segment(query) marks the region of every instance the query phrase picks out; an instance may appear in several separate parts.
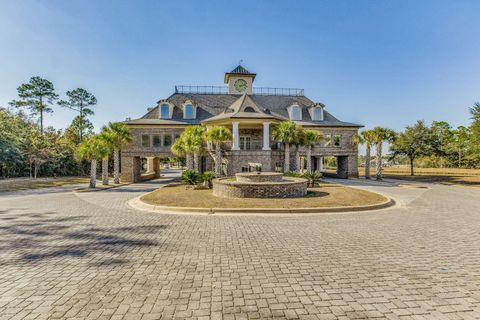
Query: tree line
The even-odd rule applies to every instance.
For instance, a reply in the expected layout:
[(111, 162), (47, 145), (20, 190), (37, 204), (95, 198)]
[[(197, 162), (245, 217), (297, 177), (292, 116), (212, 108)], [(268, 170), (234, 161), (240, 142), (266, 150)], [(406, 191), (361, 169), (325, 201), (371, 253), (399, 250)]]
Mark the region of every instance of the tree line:
[[(76, 88), (65, 92), (65, 99), (61, 99), (55, 90), (53, 83), (46, 79), (37, 76), (31, 77), (28, 82), (17, 87), (18, 98), (10, 102), (8, 107), (0, 107), (0, 176), (4, 178), (28, 176), (35, 178), (39, 176), (70, 176), (83, 175), (88, 166), (86, 162), (80, 160), (74, 155), (79, 145), (85, 140), (94, 135), (93, 126), (89, 119), (94, 113), (93, 108), (97, 103), (97, 99), (93, 94), (82, 88)], [(55, 106), (72, 110), (76, 113), (70, 125), (64, 130), (58, 130), (52, 127), (45, 128), (44, 123), (45, 115), (53, 112)]]
[[(414, 167), (452, 168), (480, 168), (480, 103), (476, 102), (469, 110), (472, 120), (469, 126), (461, 126), (454, 128), (446, 121), (435, 121), (429, 126), (422, 120), (417, 121), (414, 125), (408, 126), (401, 132), (397, 133), (390, 129), (377, 127), (371, 130), (364, 130), (354, 137), (354, 143), (364, 144), (366, 148), (365, 163), (365, 176), (370, 179), (371, 148), (376, 147), (376, 175), (381, 177), (382, 163), (382, 145), (384, 141), (390, 142), (390, 154), (386, 157), (390, 160), (402, 163), (408, 162), (410, 169), (410, 175), (414, 175)], [(383, 131), (383, 137), (379, 137), (378, 133)]]

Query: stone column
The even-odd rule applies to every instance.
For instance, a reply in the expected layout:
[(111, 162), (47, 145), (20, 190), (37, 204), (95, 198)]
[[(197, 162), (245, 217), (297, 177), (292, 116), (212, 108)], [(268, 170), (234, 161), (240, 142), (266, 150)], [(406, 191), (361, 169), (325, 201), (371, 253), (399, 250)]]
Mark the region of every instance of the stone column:
[(126, 157), (122, 156), (121, 163), (121, 181), (126, 182), (138, 182), (141, 180), (140, 165), (141, 167), (140, 157)]
[(147, 157), (147, 170), (145, 170), (149, 173), (153, 172), (154, 171), (153, 167), (153, 163), (154, 159), (153, 157)]
[(319, 157), (319, 162), (318, 166), (320, 172), (321, 171), (323, 170), (323, 157)]
[(239, 137), (239, 122), (232, 122), (233, 136), (232, 149), (230, 150), (240, 150)]
[(160, 166), (160, 159), (159, 157), (155, 157), (154, 159), (153, 157), (153, 169), (155, 173), (155, 178), (160, 178), (161, 173)]
[(270, 122), (264, 122), (263, 125), (263, 146), (262, 150), (271, 150), (270, 145), (270, 132), (269, 128)]

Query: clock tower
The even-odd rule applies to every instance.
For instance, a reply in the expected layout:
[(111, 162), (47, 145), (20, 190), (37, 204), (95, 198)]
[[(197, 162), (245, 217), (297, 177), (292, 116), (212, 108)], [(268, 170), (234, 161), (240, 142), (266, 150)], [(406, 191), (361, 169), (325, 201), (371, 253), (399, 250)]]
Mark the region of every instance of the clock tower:
[(225, 73), (224, 83), (228, 84), (228, 94), (253, 94), (253, 89), (252, 85), (256, 75), (255, 73), (251, 73), (242, 66), (238, 65), (235, 69), (230, 72)]

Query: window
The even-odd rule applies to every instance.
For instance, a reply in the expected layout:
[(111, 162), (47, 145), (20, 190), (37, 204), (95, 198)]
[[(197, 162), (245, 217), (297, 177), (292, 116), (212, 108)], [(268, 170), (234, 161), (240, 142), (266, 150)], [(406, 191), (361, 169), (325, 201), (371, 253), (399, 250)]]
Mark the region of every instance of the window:
[(240, 149), (243, 150), (250, 150), (251, 146), (251, 138), (246, 136), (240, 136)]
[(188, 104), (184, 105), (184, 119), (193, 119), (195, 118), (194, 113), (194, 108), (192, 104)]
[(168, 147), (171, 146), (172, 142), (172, 136), (170, 135), (164, 135), (163, 140), (163, 145), (164, 147)]
[(141, 141), (142, 147), (150, 147), (150, 136), (148, 135), (142, 135), (141, 137)]
[(296, 120), (298, 121), (302, 119), (301, 110), (302, 109), (298, 106), (293, 106), (292, 108), (291, 106), (290, 116), (291, 120)]
[(341, 135), (334, 135), (333, 138), (333, 145), (337, 147), (339, 147), (341, 143)]
[(163, 119), (169, 119), (171, 118), (170, 113), (170, 105), (166, 103), (160, 106), (160, 118)]
[(152, 146), (155, 147), (159, 147), (161, 146), (161, 142), (160, 135), (153, 135), (152, 140)]
[(318, 121), (323, 120), (323, 115), (321, 107), (315, 107), (313, 110), (313, 120), (314, 120)]
[(252, 107), (249, 106), (245, 108), (244, 111), (244, 112), (248, 112), (253, 113), (255, 112), (255, 109)]
[(324, 139), (324, 146), (327, 147), (331, 146), (331, 135), (326, 135)]

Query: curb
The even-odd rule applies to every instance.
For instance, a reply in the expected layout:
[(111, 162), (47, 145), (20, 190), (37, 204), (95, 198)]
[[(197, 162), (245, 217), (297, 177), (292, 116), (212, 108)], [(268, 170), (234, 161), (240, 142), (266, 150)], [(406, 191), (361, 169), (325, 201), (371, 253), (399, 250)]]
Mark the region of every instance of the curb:
[(324, 214), (333, 213), (341, 213), (367, 211), (383, 209), (394, 206), (397, 203), (391, 198), (387, 197), (387, 200), (383, 202), (371, 205), (360, 206), (338, 207), (306, 208), (208, 208), (186, 207), (177, 207), (153, 205), (146, 203), (141, 200), (142, 195), (128, 201), (127, 204), (134, 209), (152, 212), (169, 213), (180, 214), (178, 213), (211, 215), (216, 214), (316, 214), (320, 213)]

